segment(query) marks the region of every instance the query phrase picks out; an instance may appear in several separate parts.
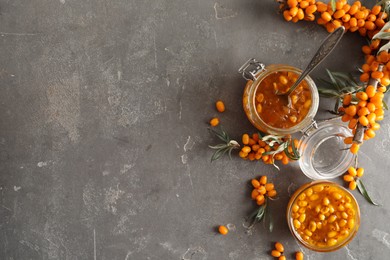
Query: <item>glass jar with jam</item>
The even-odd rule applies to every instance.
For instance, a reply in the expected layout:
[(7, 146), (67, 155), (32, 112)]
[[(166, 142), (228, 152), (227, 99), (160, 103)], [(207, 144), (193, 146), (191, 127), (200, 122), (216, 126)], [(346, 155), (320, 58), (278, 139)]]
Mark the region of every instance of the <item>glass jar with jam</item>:
[(250, 122), (259, 130), (265, 133), (282, 136), (299, 132), (303, 134), (299, 144), (299, 150), (301, 157), (299, 161), (300, 167), (305, 175), (313, 180), (326, 179), (331, 179), (339, 176), (346, 172), (349, 166), (353, 163), (354, 157), (348, 150), (349, 146), (343, 142), (344, 138), (352, 135), (351, 130), (344, 124), (341, 121), (333, 120), (317, 123), (314, 119), (318, 109), (319, 103), (319, 96), (317, 88), (313, 80), (308, 75), (290, 95), (291, 99), (291, 107), (286, 104), (286, 97), (281, 97), (277, 93), (287, 92), (300, 75), (302, 71), (300, 69), (287, 65), (272, 65), (266, 66), (254, 59), (250, 59), (238, 70), (247, 81), (243, 96), (243, 108)]
[(327, 181), (315, 181), (306, 184), (299, 188), (292, 196), (288, 204), (287, 211), (287, 220), (289, 228), (294, 237), (304, 246), (312, 250), (322, 252), (327, 252), (334, 251), (348, 244), (355, 236), (359, 228), (360, 222), (360, 212), (358, 204), (353, 195), (346, 189), (335, 183)]

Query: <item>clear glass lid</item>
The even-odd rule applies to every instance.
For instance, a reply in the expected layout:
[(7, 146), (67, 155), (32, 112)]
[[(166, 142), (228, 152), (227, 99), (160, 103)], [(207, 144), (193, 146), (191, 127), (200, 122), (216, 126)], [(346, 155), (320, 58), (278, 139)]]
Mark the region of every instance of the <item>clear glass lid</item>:
[(333, 120), (327, 122), (319, 123), (315, 129), (314, 127), (303, 136), (300, 141), (299, 150), (301, 157), (299, 161), (300, 168), (306, 176), (314, 180), (322, 180), (335, 178), (345, 173), (352, 164), (355, 156), (349, 151), (349, 146), (343, 142), (345, 137), (353, 136), (351, 130), (341, 122), (336, 122)]

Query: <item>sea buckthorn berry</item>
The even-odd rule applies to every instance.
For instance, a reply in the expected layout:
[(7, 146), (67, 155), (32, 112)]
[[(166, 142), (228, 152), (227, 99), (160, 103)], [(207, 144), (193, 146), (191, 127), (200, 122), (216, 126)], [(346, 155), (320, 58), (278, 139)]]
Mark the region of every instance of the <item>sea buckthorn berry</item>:
[(378, 28), (382, 28), (384, 26), (385, 22), (383, 19), (379, 18), (377, 18), (375, 22), (375, 24)]
[(344, 143), (347, 144), (352, 144), (353, 140), (353, 137), (347, 137), (344, 139)]
[(367, 107), (361, 107), (360, 109), (359, 107), (358, 113), (357, 111), (358, 116), (363, 116), (363, 115), (365, 116), (369, 114), (370, 112)]
[(371, 129), (375, 131), (380, 129), (380, 124), (376, 123), (372, 124), (371, 124), (370, 130)]
[(239, 152), (239, 157), (243, 158), (244, 160), (244, 158), (247, 159), (245, 158), (249, 155), (248, 154), (242, 151)]
[(365, 132), (366, 135), (371, 138), (375, 137), (376, 134), (375, 134), (374, 130), (370, 129), (367, 129)]
[(302, 0), (299, 4), (300, 8), (304, 9), (309, 6), (309, 2), (308, 1)]
[(277, 195), (277, 191), (275, 190), (271, 190), (267, 192), (267, 196), (270, 197), (275, 197)]
[(369, 14), (366, 19), (368, 21), (374, 22), (376, 19), (376, 15), (372, 14)]
[(366, 21), (364, 26), (366, 26), (364, 27), (368, 30), (374, 30), (376, 27), (375, 23), (371, 21)]
[(274, 257), (280, 257), (281, 256), (281, 252), (280, 252), (277, 250), (272, 250), (271, 255)]
[(254, 179), (253, 180), (252, 178), (251, 183), (254, 188), (256, 188), (260, 187), (260, 182), (258, 180)]
[(242, 143), (245, 145), (249, 144), (249, 135), (247, 134), (243, 134), (242, 137)]
[(321, 18), (325, 21), (327, 22), (331, 21), (332, 17), (329, 12), (324, 12), (321, 14)]
[(345, 14), (345, 11), (342, 9), (340, 9), (336, 11), (333, 15), (334, 18), (338, 19), (342, 18)]
[(380, 55), (377, 55), (377, 58), (379, 62), (383, 63), (387, 63), (389, 59), (388, 53), (387, 51), (383, 51), (378, 54)]
[(280, 252), (284, 252), (284, 247), (280, 242), (276, 242), (275, 245), (275, 249)]
[(295, 259), (298, 260), (304, 260), (304, 256), (302, 252), (298, 251), (297, 253), (296, 251)]
[(365, 115), (363, 115), (359, 117), (359, 123), (364, 126), (368, 126), (369, 122), (369, 121)]
[(359, 177), (359, 178), (363, 176), (364, 174), (364, 168), (358, 168), (357, 171), (357, 177)]
[(259, 194), (262, 194), (263, 195), (267, 193), (267, 192), (264, 186), (260, 186), (257, 190)]
[(369, 46), (365, 45), (363, 46), (362, 47), (362, 52), (367, 55), (371, 54), (371, 48)]
[(376, 114), (375, 113), (371, 113), (367, 115), (367, 118), (370, 124), (371, 124), (375, 123), (376, 118)]
[(383, 72), (379, 71), (375, 71), (371, 73), (371, 77), (375, 79), (381, 79), (383, 76), (384, 75)]
[(225, 106), (223, 102), (224, 101), (220, 101), (220, 100), (216, 102), (216, 107), (217, 111), (222, 113), (223, 112), (225, 111)]
[(228, 232), (228, 228), (222, 225), (220, 226), (219, 226), (218, 230), (220, 234), (225, 235), (227, 235), (229, 231)]
[(293, 18), (288, 10), (286, 10), (283, 12), (283, 16), (286, 21), (291, 21), (292, 19)]
[(299, 20), (303, 20), (305, 15), (303, 9), (299, 8), (297, 13), (296, 18), (297, 16)]
[(353, 143), (350, 148), (351, 153), (356, 154), (357, 154), (360, 147), (361, 146), (355, 143)]
[(305, 10), (305, 13), (308, 15), (312, 14), (317, 11), (317, 6), (313, 4), (313, 5), (308, 6)]
[(367, 82), (369, 79), (370, 75), (367, 73), (362, 73), (360, 76), (360, 81), (363, 82)]
[(256, 198), (259, 194), (259, 193), (255, 188), (253, 191), (252, 189), (251, 197), (254, 201)]
[(317, 11), (321, 13), (326, 11), (327, 9), (327, 4), (326, 4), (322, 2), (316, 2), (317, 7)]
[(365, 11), (357, 11), (354, 16), (358, 19), (363, 19), (365, 15), (364, 12)]
[(286, 260), (286, 256), (282, 255), (277, 259), (280, 260)]
[(265, 185), (267, 182), (267, 176), (263, 175), (265, 176), (261, 176), (260, 180), (259, 180), (261, 185)]
[(298, 1), (296, 0), (287, 0), (287, 5), (291, 8), (296, 7), (298, 5)]
[(369, 65), (365, 63), (365, 64), (362, 65), (362, 68), (363, 72), (369, 72), (370, 70), (370, 66)]
[(367, 103), (368, 102), (364, 100), (360, 100), (362, 101), (359, 101), (357, 105), (359, 108), (364, 107), (366, 107)]
[(269, 191), (274, 190), (274, 184), (272, 183), (266, 183), (265, 186), (266, 191)]
[(219, 119), (215, 117), (210, 120), (210, 125), (214, 127), (218, 125), (219, 123)]
[(374, 15), (378, 15), (379, 14), (381, 10), (381, 6), (380, 5), (376, 5), (372, 8), (371, 13)]
[(371, 85), (367, 86), (367, 87), (365, 91), (367, 94), (369, 98), (371, 98), (375, 95), (376, 91), (375, 87)]
[(351, 17), (349, 14), (346, 14), (341, 18), (344, 23), (348, 23), (350, 21)]
[(343, 103), (344, 106), (349, 105), (352, 99), (352, 95), (350, 94), (348, 94), (344, 96)]
[(350, 26), (353, 27), (357, 27), (357, 19), (355, 17), (351, 17), (349, 21)]
[(249, 146), (245, 146), (240, 150), (243, 151), (244, 153), (248, 153), (247, 154), (251, 152), (251, 148)]
[(376, 108), (375, 105), (376, 104), (374, 104), (370, 102), (370, 104), (369, 102), (366, 106), (367, 108), (370, 112), (374, 112)]
[(349, 185), (349, 189), (351, 190), (355, 190), (357, 185), (356, 180), (355, 182), (354, 180), (350, 182)]
[(347, 122), (351, 120), (352, 118), (353, 117), (347, 114), (344, 114), (341, 119), (343, 123), (344, 122)]
[(360, 91), (361, 92), (356, 93), (356, 97), (361, 100), (367, 100), (368, 99), (368, 95), (364, 92)]
[(357, 173), (356, 169), (352, 166), (348, 168), (348, 174), (351, 176), (355, 177)]
[(358, 121), (356, 121), (358, 120), (354, 118), (352, 119), (351, 119), (348, 125), (348, 128), (353, 129), (356, 127)]
[(386, 78), (382, 78), (381, 80), (381, 84), (382, 84), (385, 85), (387, 85), (386, 86), (382, 86), (377, 89), (378, 91), (383, 93), (387, 91), (387, 88), (385, 87), (388, 85), (390, 85), (390, 79), (386, 79), (387, 81), (386, 80), (385, 84), (382, 83), (382, 80)]
[(299, 8), (297, 7), (293, 7), (289, 10), (291, 11), (289, 11), (291, 16), (294, 17), (297, 15)]
[(348, 174), (347, 174), (343, 176), (344, 181), (349, 182), (350, 182), (354, 180), (354, 177)]
[(353, 4), (352, 4), (349, 10), (349, 14), (351, 15), (355, 15), (359, 9), (359, 7), (357, 5)]
[(354, 116), (356, 115), (357, 109), (355, 105), (351, 105), (345, 109), (345, 112), (347, 115)]

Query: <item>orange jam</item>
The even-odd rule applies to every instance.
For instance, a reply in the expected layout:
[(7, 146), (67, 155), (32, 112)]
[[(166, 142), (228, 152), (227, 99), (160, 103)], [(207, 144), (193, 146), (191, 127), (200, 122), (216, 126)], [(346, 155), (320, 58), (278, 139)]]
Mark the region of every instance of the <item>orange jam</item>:
[(255, 96), (255, 104), (257, 113), (264, 122), (272, 127), (286, 129), (294, 126), (301, 122), (307, 115), (312, 103), (311, 93), (307, 82), (304, 79), (295, 90), (290, 95), (292, 103), (292, 108), (288, 107), (286, 102), (287, 98), (279, 96), (275, 94), (276, 91), (283, 93), (287, 92), (290, 87), (297, 79), (299, 75), (293, 72), (286, 72), (280, 71), (271, 74), (262, 80), (257, 89)]
[(289, 220), (296, 236), (310, 247), (311, 246), (318, 251), (325, 251), (330, 248), (337, 249), (337, 246), (345, 245), (355, 234), (359, 226), (360, 213), (356, 201), (348, 191), (334, 184), (328, 182), (316, 184), (307, 188), (295, 196), (294, 200), (289, 211)]

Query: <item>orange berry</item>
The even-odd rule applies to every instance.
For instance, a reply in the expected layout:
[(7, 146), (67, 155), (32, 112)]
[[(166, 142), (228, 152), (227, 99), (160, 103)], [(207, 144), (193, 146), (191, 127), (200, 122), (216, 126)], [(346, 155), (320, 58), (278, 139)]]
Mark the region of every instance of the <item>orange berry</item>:
[[(382, 86), (377, 89), (378, 91), (383, 93), (386, 92), (387, 88), (384, 86)], [(390, 84), (390, 83), (390, 78), (388, 83), (389, 83), (389, 84), (384, 84), (385, 85), (389, 85)], [(382, 81), (381, 82), (382, 84)]]
[(360, 8), (356, 5), (355, 4), (351, 5), (351, 6), (348, 12), (350, 15), (355, 15), (359, 9)]
[(349, 189), (351, 190), (355, 190), (357, 186), (356, 180), (355, 182), (354, 180), (350, 182), (349, 185)]
[(364, 126), (366, 126), (370, 123), (369, 122), (366, 116), (362, 115), (364, 116), (360, 116), (359, 119), (359, 123)]
[(295, 260), (303, 260), (304, 258), (304, 256), (302, 252), (301, 251), (297, 251), (299, 252), (296, 252), (295, 258), (297, 259)]
[(305, 13), (308, 15), (312, 14), (317, 11), (317, 6), (314, 4), (309, 6), (305, 9)]
[(356, 115), (357, 109), (355, 105), (352, 105), (348, 106), (345, 110), (345, 112), (347, 115), (354, 116)]
[(274, 184), (272, 183), (269, 183), (265, 184), (265, 188), (267, 192), (268, 191), (274, 190)]
[(210, 120), (210, 125), (214, 127), (218, 125), (219, 123), (219, 119), (215, 117)]
[(256, 201), (261, 202), (262, 202), (266, 199), (265, 198), (263, 194), (259, 194), (256, 198)]
[(227, 227), (226, 227), (222, 225), (220, 226), (219, 226), (218, 230), (220, 234), (225, 235), (227, 235), (229, 231), (228, 231)]
[(287, 0), (287, 5), (291, 8), (296, 7), (298, 5), (298, 1), (296, 0)]
[(361, 91), (357, 93), (356, 96), (358, 99), (363, 100), (364, 100), (364, 101), (368, 99), (368, 95), (364, 92)]
[(317, 11), (321, 13), (325, 12), (327, 9), (327, 4), (326, 4), (322, 2), (316, 2), (317, 7)]
[(259, 194), (263, 195), (267, 193), (267, 192), (264, 186), (260, 186), (257, 190), (259, 193)]
[(289, 161), (289, 158), (286, 156), (284, 156), (282, 160), (282, 164), (287, 165)]
[(347, 174), (343, 176), (343, 180), (347, 182), (350, 182), (354, 180), (354, 177), (348, 174)]
[(365, 132), (366, 135), (371, 138), (374, 138), (376, 134), (375, 134), (374, 130), (370, 129), (367, 129)]
[(365, 15), (364, 12), (365, 11), (357, 11), (354, 16), (359, 20), (359, 19), (363, 19)]
[(378, 15), (379, 14), (381, 10), (381, 6), (380, 5), (376, 5), (372, 8), (371, 13), (374, 15)]
[(350, 148), (351, 153), (356, 154), (357, 154), (360, 147), (361, 146), (355, 143), (353, 143)]
[(367, 55), (370, 54), (371, 54), (371, 48), (369, 46), (365, 45), (363, 46), (362, 47), (362, 52)]
[(344, 23), (348, 23), (350, 21), (351, 17), (349, 14), (345, 14), (342, 18), (342, 20)]
[(369, 114), (370, 112), (367, 107), (361, 107), (357, 112), (358, 116), (365, 116)]
[(360, 81), (363, 82), (367, 82), (369, 79), (370, 75), (367, 73), (362, 73), (360, 76)]
[(371, 129), (375, 131), (380, 129), (380, 124), (376, 123), (372, 124), (371, 124), (370, 130)]
[(357, 19), (355, 17), (351, 17), (349, 21), (350, 26), (353, 27), (357, 27)]
[(242, 159), (247, 159), (245, 158), (249, 155), (248, 154), (242, 151), (239, 152), (239, 157), (244, 158)]
[(367, 101), (362, 100), (358, 102), (357, 106), (360, 107), (365, 107), (367, 105)]
[(375, 71), (371, 73), (371, 77), (375, 79), (379, 79), (383, 77), (384, 73), (383, 75), (383, 72), (379, 71)]
[(277, 195), (277, 191), (275, 190), (271, 190), (267, 192), (267, 196), (270, 197), (275, 197)]
[(242, 143), (245, 145), (249, 144), (249, 135), (247, 134), (243, 134), (242, 137)]
[(352, 99), (352, 95), (350, 94), (348, 94), (344, 96), (343, 101), (343, 105), (345, 106), (349, 105)]
[(293, 18), (288, 10), (286, 10), (283, 12), (283, 16), (286, 21), (291, 21), (292, 19)]
[(260, 193), (255, 189), (253, 189), (251, 195), (251, 197), (254, 201), (259, 194), (260, 196)]
[(281, 256), (281, 252), (280, 252), (276, 250), (272, 250), (271, 255), (274, 257), (280, 257)]
[(385, 22), (383, 19), (379, 18), (377, 18), (375, 22), (375, 24), (378, 28), (382, 28), (384, 26)]
[(326, 12), (326, 11), (322, 13), (321, 16), (322, 19), (327, 22), (331, 21), (332, 17), (329, 12)]
[(260, 187), (260, 182), (258, 180), (254, 179), (253, 180), (252, 178), (251, 183), (254, 188), (256, 188)]
[(267, 182), (267, 176), (264, 175), (263, 177), (262, 175), (259, 181), (261, 185), (265, 185)]
[(353, 177), (355, 177), (357, 173), (355, 167), (351, 166), (350, 166), (347, 171), (348, 171), (348, 174)]
[(348, 126), (350, 129), (354, 129), (356, 126), (358, 121), (356, 121), (358, 120), (354, 118), (350, 120)]
[(344, 122), (347, 122), (351, 120), (352, 118), (353, 117), (347, 114), (344, 114), (341, 119), (343, 123)]
[(240, 150), (243, 151), (244, 153), (248, 153), (247, 154), (251, 152), (251, 148), (249, 146), (245, 146)]
[(296, 15), (299, 20), (303, 20), (305, 16), (303, 9), (299, 8), (297, 14), (298, 15)]
[(277, 259), (280, 260), (286, 260), (286, 256), (282, 255)]
[(300, 8), (304, 9), (308, 7), (309, 6), (309, 2), (304, 0), (302, 0), (299, 4)]
[(219, 101), (216, 102), (216, 108), (218, 112), (224, 112), (225, 110), (225, 106), (223, 102), (219, 100)]
[[(361, 28), (358, 29), (360, 35), (364, 37), (367, 35), (367, 31), (364, 27), (363, 29), (364, 23), (361, 27)], [(358, 27), (359, 25), (359, 19), (358, 21)]]
[(370, 44), (370, 48), (373, 50), (378, 49), (378, 48), (380, 44), (380, 39), (375, 39), (373, 40), (372, 40)]
[(275, 249), (280, 252), (284, 252), (284, 247), (280, 242), (276, 242), (275, 245)]
[(359, 177), (359, 178), (363, 176), (364, 172), (364, 168), (358, 168), (357, 171), (357, 177)]
[(369, 14), (367, 18), (365, 19), (368, 21), (375, 22), (376, 18), (376, 15), (372, 14)]
[(345, 11), (342, 9), (340, 9), (336, 11), (333, 15), (334, 18), (338, 19), (342, 18), (345, 14)]
[(372, 113), (371, 113), (366, 116), (370, 124), (371, 124), (375, 123), (376, 115), (373, 111)]
[(297, 7), (292, 7), (289, 11), (291, 16), (294, 17), (297, 15), (299, 8)]
[(344, 139), (344, 143), (347, 144), (352, 144), (353, 138), (354, 137), (347, 137)]
[(375, 87), (371, 85), (367, 86), (367, 87), (365, 91), (367, 94), (369, 98), (371, 98), (375, 95), (376, 91)]
[(328, 22), (325, 26), (327, 31), (330, 33), (332, 33), (335, 29), (335, 27), (333, 23), (332, 22)]
[(375, 106), (373, 103), (369, 102), (366, 106), (370, 112), (375, 112), (376, 107)]
[(371, 21), (366, 21), (364, 25), (367, 30), (374, 30), (376, 27), (375, 23)]

